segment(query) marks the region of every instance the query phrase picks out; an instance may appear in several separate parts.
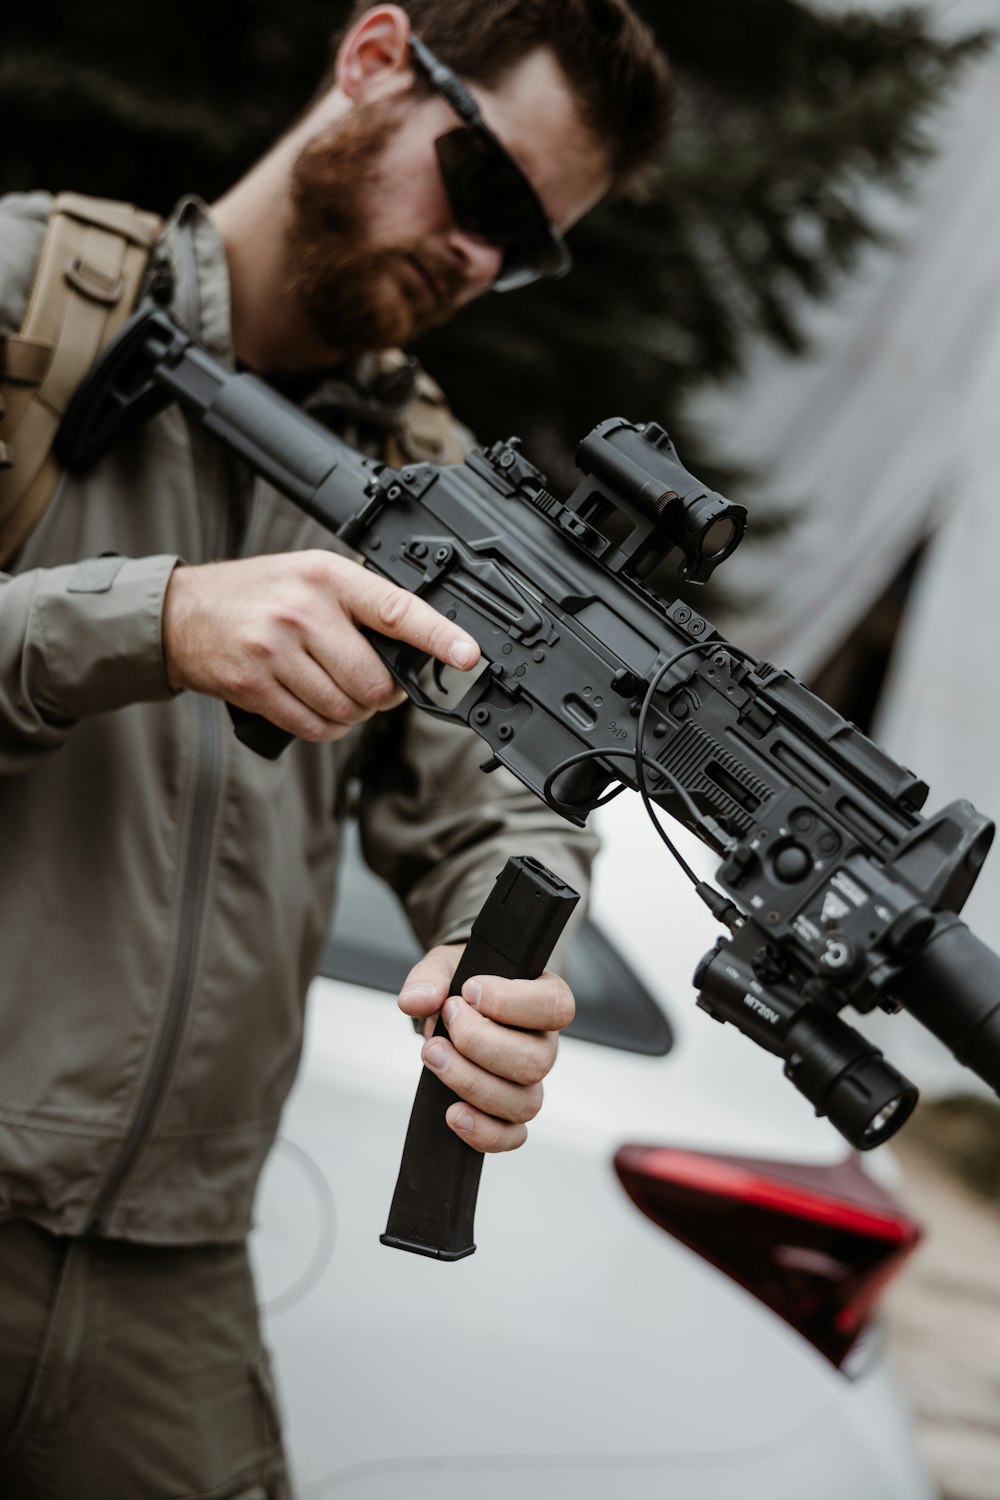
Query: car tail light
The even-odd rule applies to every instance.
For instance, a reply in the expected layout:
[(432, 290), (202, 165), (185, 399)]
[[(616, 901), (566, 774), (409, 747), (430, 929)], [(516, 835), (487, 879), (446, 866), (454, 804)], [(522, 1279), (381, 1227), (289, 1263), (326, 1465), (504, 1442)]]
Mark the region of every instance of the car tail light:
[(840, 1368), (865, 1327), (881, 1291), (919, 1241), (921, 1229), (861, 1167), (856, 1153), (833, 1167), (809, 1166), (629, 1144), (616, 1153), (615, 1168), (630, 1198), (651, 1220), (722, 1270), (788, 1322)]

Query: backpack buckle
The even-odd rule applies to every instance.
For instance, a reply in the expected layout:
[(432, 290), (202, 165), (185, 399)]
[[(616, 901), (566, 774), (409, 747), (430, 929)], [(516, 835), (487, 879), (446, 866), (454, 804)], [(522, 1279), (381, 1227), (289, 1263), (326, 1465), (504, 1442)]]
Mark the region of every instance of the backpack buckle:
[(123, 277), (115, 270), (104, 268), (96, 262), (86, 260), (80, 255), (75, 255), (67, 267), (65, 273), (66, 281), (88, 299), (113, 307), (120, 301), (124, 291)]

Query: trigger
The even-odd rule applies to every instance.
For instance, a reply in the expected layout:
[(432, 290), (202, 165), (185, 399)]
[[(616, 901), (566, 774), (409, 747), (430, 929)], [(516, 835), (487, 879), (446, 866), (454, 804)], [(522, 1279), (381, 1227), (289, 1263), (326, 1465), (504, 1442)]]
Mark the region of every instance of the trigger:
[(444, 696), (447, 696), (449, 691), (443, 680), (443, 673), (445, 669), (445, 664), (435, 658), (433, 668), (433, 678), (436, 689)]

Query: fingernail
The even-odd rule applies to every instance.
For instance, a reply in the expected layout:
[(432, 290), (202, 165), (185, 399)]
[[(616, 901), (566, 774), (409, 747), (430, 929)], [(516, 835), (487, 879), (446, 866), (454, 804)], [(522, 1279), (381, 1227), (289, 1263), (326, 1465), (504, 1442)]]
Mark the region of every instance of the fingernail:
[(442, 1008), (442, 1014), (445, 1024), (449, 1026), (459, 1011), (460, 1003), (456, 998), (450, 997)]
[(441, 1041), (432, 1041), (427, 1047), (424, 1053), (424, 1062), (436, 1071), (444, 1071), (447, 1065), (447, 1048)]
[(475, 644), (467, 639), (457, 638), (451, 644), (449, 648), (449, 655), (451, 660), (456, 666), (464, 667), (471, 661), (476, 652)]
[(473, 1128), (474, 1122), (473, 1117), (469, 1114), (465, 1112), (460, 1112), (454, 1118), (454, 1124), (456, 1128), (464, 1132), (468, 1132)]
[(463, 987), (462, 992), (463, 997), (474, 1007), (478, 1007), (481, 999), (482, 992), (480, 981), (471, 978)]
[(426, 983), (415, 983), (404, 988), (401, 992), (399, 998), (401, 1000), (412, 1000), (425, 998), (434, 994), (435, 992), (434, 986)]

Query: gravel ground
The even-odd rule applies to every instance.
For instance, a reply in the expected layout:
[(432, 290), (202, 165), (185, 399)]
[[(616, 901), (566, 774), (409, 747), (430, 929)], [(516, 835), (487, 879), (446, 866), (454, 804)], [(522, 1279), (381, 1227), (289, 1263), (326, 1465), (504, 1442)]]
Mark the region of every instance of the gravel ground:
[(917, 1418), (920, 1446), (930, 1471), (938, 1477), (946, 1500), (1000, 1500), (1000, 1208), (976, 1197), (944, 1170), (924, 1144), (907, 1141), (905, 1132), (892, 1144), (905, 1173), (898, 1195), (924, 1226), (927, 1237), (885, 1300), (890, 1354)]

